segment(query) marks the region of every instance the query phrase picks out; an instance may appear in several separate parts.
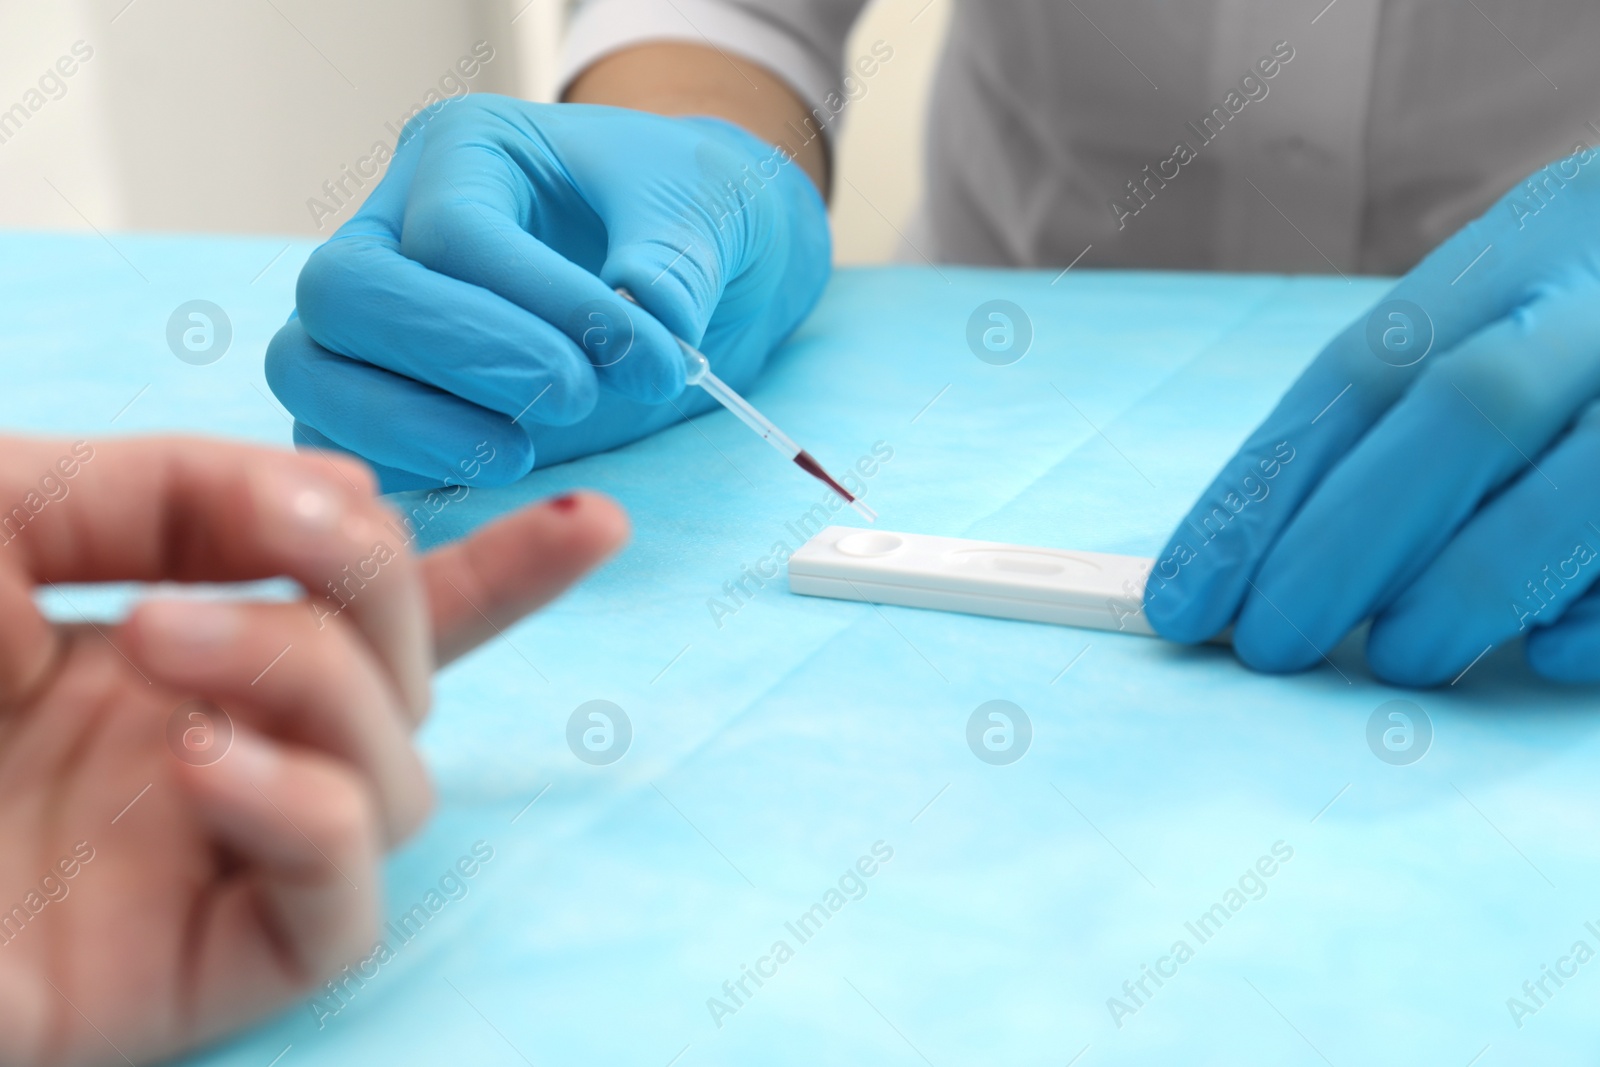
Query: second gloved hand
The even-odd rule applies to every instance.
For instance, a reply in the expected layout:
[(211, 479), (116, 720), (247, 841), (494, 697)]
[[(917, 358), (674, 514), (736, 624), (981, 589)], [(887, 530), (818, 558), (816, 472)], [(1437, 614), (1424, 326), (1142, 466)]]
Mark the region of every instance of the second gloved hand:
[[(476, 94), (411, 120), (383, 180), (362, 207), (307, 263), (297, 285), (297, 311), (268, 347), (267, 372), (271, 387), (296, 418), (296, 441), (354, 452), (379, 467), (386, 491), (464, 481), (486, 486), (514, 482), (533, 467), (625, 444), (706, 407), (701, 397), (671, 403), (683, 390), (683, 363), (672, 333), (708, 352), (721, 376), (737, 386), (751, 381), (772, 349), (809, 313), (827, 280), (831, 256), (825, 205), (810, 179), (778, 150), (720, 119), (668, 117), (592, 105), (542, 105)], [(618, 286), (632, 291), (646, 315), (613, 295)]]
[(1600, 152), (1580, 145), (1577, 154), (1536, 172), (1414, 268), (1381, 303), (1330, 343), (1202, 496), (1158, 560), (1146, 596), (1146, 612), (1160, 634), (1181, 641), (1204, 640), (1233, 622), (1236, 653), (1251, 666), (1281, 672), (1314, 666), (1361, 621), (1372, 620), (1366, 655), (1376, 675), (1395, 683), (1432, 686), (1457, 680), (1491, 648), (1523, 636), (1528, 663), (1543, 676), (1567, 682), (1600, 682)]

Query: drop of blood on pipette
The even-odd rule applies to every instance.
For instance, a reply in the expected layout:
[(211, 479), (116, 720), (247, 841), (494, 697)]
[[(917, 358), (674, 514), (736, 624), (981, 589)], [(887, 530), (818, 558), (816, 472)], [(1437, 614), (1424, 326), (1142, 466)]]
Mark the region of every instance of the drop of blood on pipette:
[(792, 459), (800, 468), (826, 484), (841, 496), (848, 503), (852, 503), (857, 499), (834, 479), (808, 452), (802, 450)]

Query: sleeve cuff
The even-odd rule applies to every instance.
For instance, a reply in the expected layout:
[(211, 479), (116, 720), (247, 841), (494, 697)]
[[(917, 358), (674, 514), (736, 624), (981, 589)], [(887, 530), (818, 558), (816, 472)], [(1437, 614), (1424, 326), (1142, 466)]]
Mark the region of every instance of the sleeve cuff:
[(602, 57), (651, 40), (706, 44), (768, 68), (794, 90), (809, 109), (825, 108), (825, 100), (839, 88), (841, 57), (820, 55), (798, 33), (751, 12), (718, 0), (676, 0), (669, 6), (654, 0), (594, 0), (578, 8), (568, 23), (557, 90), (562, 93), (575, 77)]

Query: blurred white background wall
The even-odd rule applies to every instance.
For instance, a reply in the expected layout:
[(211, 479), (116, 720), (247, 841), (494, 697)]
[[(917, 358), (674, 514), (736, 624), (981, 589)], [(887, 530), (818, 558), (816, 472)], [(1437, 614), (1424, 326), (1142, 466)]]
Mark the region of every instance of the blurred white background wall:
[[(472, 89), (547, 100), (553, 88), (562, 14), (561, 0), (0, 0), (0, 228), (203, 231), (324, 236), (346, 218), (372, 182), (343, 205), (327, 195), (323, 183), (344, 181), (379, 141), (392, 147), (400, 121), (433, 92), (445, 96), (463, 82)], [(921, 195), (922, 130), (928, 80), (948, 23), (948, 0), (876, 0), (851, 40), (852, 58), (883, 40), (895, 54), (846, 114), (834, 208), (839, 261), (872, 262), (891, 257)], [(336, 209), (332, 216), (311, 207), (313, 197)]]

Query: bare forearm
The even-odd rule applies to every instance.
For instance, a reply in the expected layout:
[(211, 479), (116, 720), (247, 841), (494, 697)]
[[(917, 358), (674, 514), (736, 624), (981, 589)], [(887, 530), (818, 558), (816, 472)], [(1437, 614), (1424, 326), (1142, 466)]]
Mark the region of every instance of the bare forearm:
[(813, 180), (825, 197), (829, 191), (829, 157), (824, 137), (806, 134), (812, 116), (799, 97), (781, 80), (764, 67), (701, 45), (663, 42), (636, 46), (600, 59), (572, 81), (564, 97), (569, 102), (605, 104), (667, 115), (709, 115), (730, 121), (774, 145), (784, 147)]

